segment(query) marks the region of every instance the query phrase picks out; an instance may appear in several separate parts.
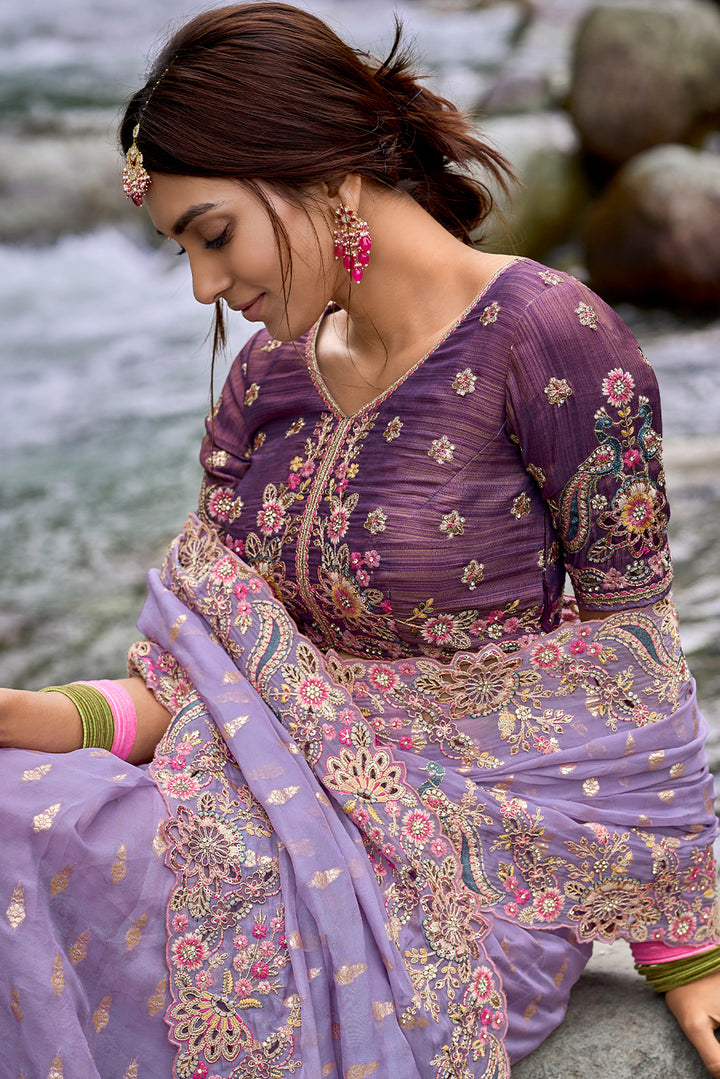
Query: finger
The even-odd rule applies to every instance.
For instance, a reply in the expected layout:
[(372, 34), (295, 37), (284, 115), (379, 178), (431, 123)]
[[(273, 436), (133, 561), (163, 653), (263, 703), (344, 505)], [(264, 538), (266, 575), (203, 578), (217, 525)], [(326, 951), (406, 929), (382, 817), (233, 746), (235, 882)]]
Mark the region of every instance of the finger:
[(684, 1025), (684, 1032), (699, 1053), (705, 1067), (713, 1079), (720, 1079), (720, 1046), (714, 1032), (716, 1024), (708, 1018), (703, 1021), (697, 1021)]

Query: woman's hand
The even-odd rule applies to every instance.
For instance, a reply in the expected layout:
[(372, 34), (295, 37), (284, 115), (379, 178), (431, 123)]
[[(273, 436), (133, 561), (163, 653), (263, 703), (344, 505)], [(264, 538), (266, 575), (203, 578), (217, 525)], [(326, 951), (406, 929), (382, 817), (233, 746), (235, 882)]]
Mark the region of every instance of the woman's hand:
[(716, 971), (684, 986), (670, 990), (665, 995), (667, 1006), (673, 1014), (687, 1037), (698, 1051), (710, 1075), (716, 1079), (720, 1079), (720, 1044), (713, 1033), (720, 1025), (720, 971)]
[[(64, 694), (54, 692), (44, 693), (0, 688), (0, 746), (52, 752), (67, 752), (80, 748), (82, 744), (82, 727), (76, 707)], [(117, 680), (130, 694), (136, 709), (138, 723), (136, 739), (128, 760), (133, 763), (144, 763), (152, 758), (155, 748), (170, 722), (170, 714), (155, 698), (141, 679), (135, 677)]]

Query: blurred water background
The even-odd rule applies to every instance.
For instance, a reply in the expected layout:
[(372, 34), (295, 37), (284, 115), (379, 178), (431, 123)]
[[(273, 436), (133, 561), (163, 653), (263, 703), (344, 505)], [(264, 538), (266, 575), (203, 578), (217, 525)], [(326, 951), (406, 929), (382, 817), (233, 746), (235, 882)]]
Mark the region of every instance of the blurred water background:
[[(209, 397), (209, 312), (193, 302), (186, 263), (158, 244), (119, 190), (120, 162), (113, 149), (120, 105), (141, 82), (147, 60), (168, 25), (213, 4), (172, 0), (22, 0), (0, 0), (0, 537), (0, 684), (32, 688), (80, 677), (120, 677), (144, 592), (144, 576), (196, 503), (200, 474), (196, 459)], [(635, 330), (662, 384), (673, 541), (682, 635), (713, 730), (710, 755), (720, 762), (720, 322), (714, 314), (687, 315), (662, 308), (640, 309), (624, 304), (619, 309)], [(466, 108), (488, 98), (523, 41), (523, 77), (540, 73), (559, 99), (567, 82), (570, 45), (586, 0), (485, 4), (364, 0), (315, 0), (307, 5), (360, 47), (382, 53), (392, 36), (392, 11), (401, 14), (436, 88)], [(548, 261), (573, 267), (578, 253), (566, 246), (549, 252)], [(251, 330), (238, 314), (232, 328), (231, 356)], [(545, 20), (527, 33), (529, 15), (544, 7)]]

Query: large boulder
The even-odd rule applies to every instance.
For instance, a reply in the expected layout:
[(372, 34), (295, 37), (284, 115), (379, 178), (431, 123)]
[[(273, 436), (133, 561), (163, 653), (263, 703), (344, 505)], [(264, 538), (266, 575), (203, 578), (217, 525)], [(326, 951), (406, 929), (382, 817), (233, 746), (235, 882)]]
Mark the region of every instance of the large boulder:
[(708, 1074), (694, 1048), (687, 1040), (665, 1005), (663, 998), (647, 987), (635, 971), (627, 944), (611, 945), (596, 945), (593, 956), (584, 973), (572, 991), (565, 1021), (536, 1051), (512, 1068), (512, 1079), (586, 1079), (591, 1075), (604, 1079), (707, 1079)]
[(618, 6), (602, 5), (591, 10), (582, 22), (577, 37), (568, 106), (585, 148), (589, 153), (616, 165), (624, 162), (636, 154), (658, 144), (670, 142), (695, 143), (707, 130), (720, 124), (720, 11), (716, 4), (698, 0), (671, 3), (666, 0), (659, 0), (649, 5)]
[(656, 147), (638, 156), (622, 168), (590, 210), (584, 232), (586, 261), (594, 288), (603, 295), (649, 303), (667, 302), (686, 308), (720, 305), (720, 155), (676, 145)]
[[(510, 198), (493, 188), (497, 210), (480, 231), (484, 237), (483, 246), (541, 259), (550, 248), (563, 242), (575, 227), (579, 213), (587, 201), (587, 191), (579, 161), (579, 145), (577, 136), (566, 114), (552, 111), (524, 115), (495, 117), (485, 121), (479, 134), (504, 153), (514, 167), (521, 185), (513, 190)], [(481, 176), (484, 183), (488, 177)]]

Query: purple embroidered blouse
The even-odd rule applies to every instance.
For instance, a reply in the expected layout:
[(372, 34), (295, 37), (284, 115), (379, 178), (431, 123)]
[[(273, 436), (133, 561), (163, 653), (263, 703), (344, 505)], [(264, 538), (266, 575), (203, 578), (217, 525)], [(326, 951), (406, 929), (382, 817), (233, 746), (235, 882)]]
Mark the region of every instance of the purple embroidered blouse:
[(499, 272), (443, 339), (401, 379), (352, 416), (344, 416), (325, 387), (313, 353), (317, 327), (297, 343), (277, 344), (261, 331), (234, 361), (203, 445), (201, 459), (206, 471), (200, 512), (220, 529), (225, 542), (268, 580), (302, 629), (317, 644), (364, 656), (449, 655), (493, 642), (510, 653), (528, 636), (555, 627), (560, 619), (566, 569), (581, 607), (604, 611), (647, 605), (666, 595), (671, 583), (657, 385), (651, 369), (628, 328), (608, 306), (573, 277), (519, 259)]

